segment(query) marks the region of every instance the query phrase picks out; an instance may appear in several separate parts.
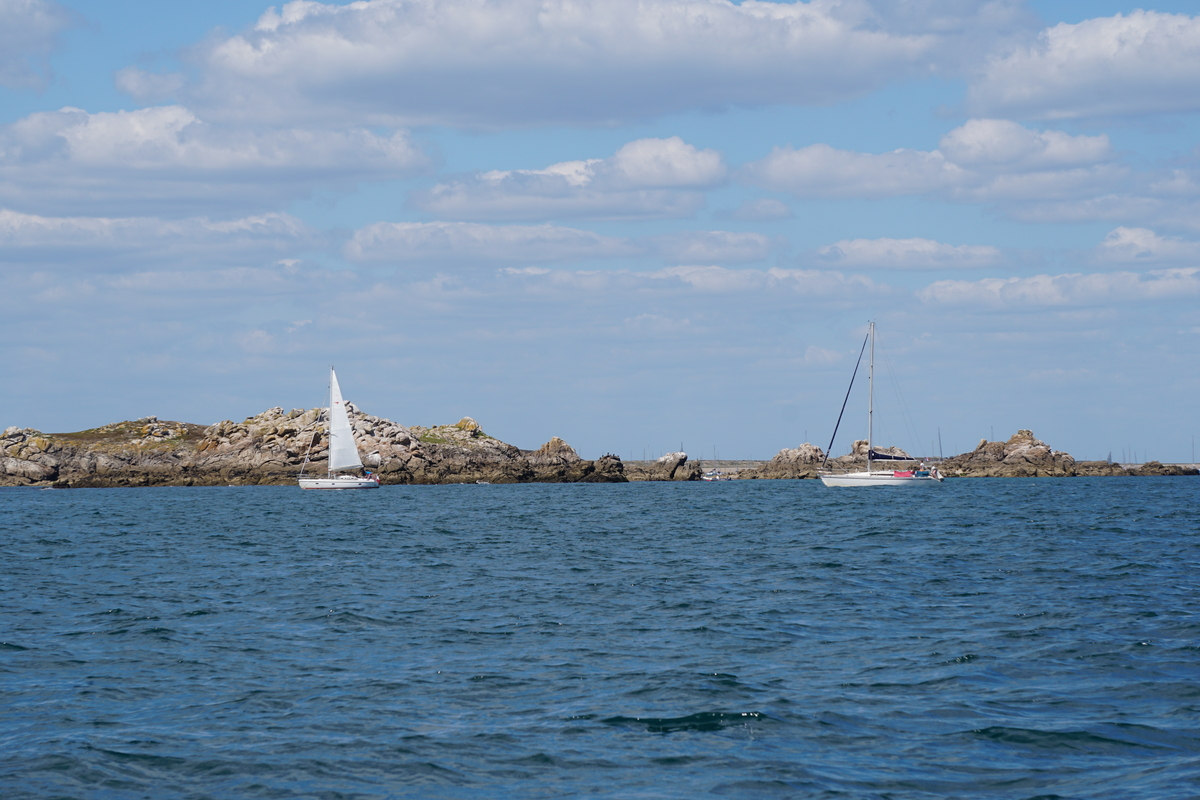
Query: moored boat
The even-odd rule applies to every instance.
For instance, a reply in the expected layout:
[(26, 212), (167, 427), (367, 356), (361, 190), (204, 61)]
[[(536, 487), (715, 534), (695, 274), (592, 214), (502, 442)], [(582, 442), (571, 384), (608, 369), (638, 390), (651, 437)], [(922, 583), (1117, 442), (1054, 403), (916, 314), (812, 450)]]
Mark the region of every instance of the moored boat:
[[(825, 486), (840, 487), (885, 486), (915, 487), (933, 485), (943, 480), (935, 467), (903, 470), (875, 470), (872, 465), (877, 461), (905, 461), (911, 463), (917, 461), (909, 456), (876, 452), (872, 445), (873, 423), (874, 342), (876, 325), (871, 321), (863, 349), (870, 345), (870, 353), (868, 379), (868, 428), (865, 471), (842, 472), (824, 469), (828, 461), (828, 450), (817, 475)], [(862, 356), (861, 351), (851, 382), (851, 390)], [(841, 419), (840, 413), (834, 430), (833, 439), (835, 439)], [(832, 439), (829, 450), (834, 446)], [(844, 400), (842, 410), (846, 408)]]

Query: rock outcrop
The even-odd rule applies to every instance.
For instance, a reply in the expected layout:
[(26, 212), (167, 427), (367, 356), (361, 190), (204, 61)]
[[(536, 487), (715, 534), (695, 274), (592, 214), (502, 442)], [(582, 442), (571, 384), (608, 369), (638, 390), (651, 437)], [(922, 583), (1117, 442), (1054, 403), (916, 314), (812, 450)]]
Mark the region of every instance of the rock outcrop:
[(625, 475), (629, 481), (697, 481), (703, 478), (703, 470), (699, 465), (688, 463), (688, 454), (681, 452), (674, 452), (665, 455), (650, 463), (634, 464), (625, 465)]
[(738, 479), (804, 479), (817, 477), (817, 472), (825, 458), (824, 450), (807, 442), (796, 448), (784, 448), (770, 461), (754, 469), (741, 470), (734, 476)]
[[(934, 464), (944, 477), (1044, 477), (1194, 475), (1200, 474), (1193, 468), (1149, 462), (1140, 466), (1127, 469), (1107, 461), (1076, 462), (1069, 454), (1054, 450), (1038, 439), (1028, 430), (1020, 430), (1006, 442), (989, 442), (983, 439), (974, 450)], [(797, 448), (781, 450), (771, 461), (759, 467), (740, 471), (736, 477), (743, 479), (768, 478), (816, 478), (824, 455), (820, 448), (806, 443)], [(867, 444), (865, 440), (854, 441), (850, 454), (829, 459), (825, 468), (837, 471), (858, 471), (866, 468)], [(877, 448), (875, 452), (908, 458), (908, 453), (897, 447)], [(891, 462), (899, 469), (906, 469), (918, 461), (914, 459), (911, 463)], [(888, 462), (876, 462), (875, 469), (889, 469)]]
[[(740, 479), (815, 479), (824, 462), (825, 469), (835, 471), (858, 471), (866, 469), (868, 448), (866, 440), (854, 440), (849, 454), (825, 460), (824, 450), (807, 442), (796, 448), (784, 448), (770, 461), (757, 468), (740, 471), (736, 477)], [(903, 457), (916, 464), (917, 459), (911, 459), (906, 452), (897, 447), (874, 447), (876, 453)], [(896, 468), (906, 468), (912, 465), (894, 461)], [(885, 469), (888, 467), (879, 466), (877, 461), (876, 469)]]
[(1126, 470), (1126, 474), (1141, 476), (1168, 476), (1191, 475), (1200, 475), (1200, 469), (1184, 467), (1177, 465), (1164, 465), (1157, 461), (1151, 461)]
[(1068, 454), (1054, 450), (1033, 435), (1030, 430), (1020, 430), (1005, 442), (989, 442), (983, 439), (974, 450), (948, 459), (938, 466), (943, 476), (990, 477), (1068, 477), (1076, 474), (1076, 461)]
[(1130, 472), (1118, 464), (1106, 461), (1086, 461), (1080, 462), (1076, 461), (1075, 464), (1074, 476), (1086, 477), (1089, 476), (1120, 476), (1132, 474)]
[[(328, 443), (319, 409), (286, 411), (278, 406), (241, 422), (223, 421), (209, 427), (147, 418), (69, 434), (44, 434), (33, 429), (7, 428), (0, 440), (0, 485), (47, 485), (74, 487), (174, 485), (293, 484), (299, 472), (319, 474), (326, 470)], [(378, 474), (384, 484), (559, 482), (625, 482), (622, 460), (612, 455), (588, 462), (557, 437), (536, 451), (524, 451), (487, 435), (476, 421), (467, 417), (452, 425), (410, 428), (363, 412), (346, 403), (364, 465)]]
[(950, 477), (1055, 477), (1200, 475), (1196, 469), (1174, 465), (1164, 465), (1154, 461), (1126, 469), (1120, 465), (1105, 461), (1076, 462), (1069, 454), (1053, 450), (1027, 430), (1020, 430), (1006, 442), (989, 442), (983, 439), (973, 451), (946, 460), (940, 466), (943, 475)]

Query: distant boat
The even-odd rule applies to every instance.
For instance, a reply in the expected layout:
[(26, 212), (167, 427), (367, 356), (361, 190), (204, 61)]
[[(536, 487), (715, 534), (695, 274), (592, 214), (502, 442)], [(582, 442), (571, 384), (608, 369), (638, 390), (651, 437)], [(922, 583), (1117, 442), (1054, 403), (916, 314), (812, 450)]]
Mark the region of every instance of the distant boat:
[[(916, 459), (875, 452), (872, 445), (873, 425), (873, 393), (875, 324), (871, 321), (865, 348), (868, 340), (870, 344), (868, 407), (867, 462), (866, 471), (850, 472), (840, 472), (824, 470), (825, 461), (817, 474), (824, 485), (837, 487), (880, 486), (900, 486), (909, 487), (933, 485), (943, 480), (936, 468), (900, 470), (873, 470), (873, 461), (915, 461)], [(836, 438), (837, 426), (835, 425), (834, 438)], [(851, 388), (855, 379), (852, 375)], [(828, 452), (824, 460), (828, 462)], [(839, 414), (838, 425), (842, 419)], [(859, 364), (862, 355), (860, 351)], [(844, 413), (845, 401), (842, 408)], [(855, 374), (858, 367), (856, 363)]]
[(378, 476), (369, 473), (364, 477), (340, 473), (345, 470), (362, 469), (363, 465), (353, 436), (353, 432), (334, 369), (331, 366), (329, 408), (327, 427), (329, 441), (327, 475), (323, 478), (304, 478), (303, 471), (309, 460), (307, 454), (298, 481), (301, 489), (353, 489), (376, 488), (380, 485)]

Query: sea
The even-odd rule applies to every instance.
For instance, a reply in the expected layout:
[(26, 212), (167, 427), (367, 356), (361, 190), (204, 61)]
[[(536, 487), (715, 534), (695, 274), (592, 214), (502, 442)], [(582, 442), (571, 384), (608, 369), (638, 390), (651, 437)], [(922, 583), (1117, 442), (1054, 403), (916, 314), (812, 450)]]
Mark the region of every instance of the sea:
[(522, 485), (393, 486), (368, 491), (305, 492), (293, 487), (0, 490), (0, 798), (692, 798), (696, 797), (1117, 799), (1200, 798), (1200, 478), (953, 479), (923, 489), (827, 488), (815, 481)]

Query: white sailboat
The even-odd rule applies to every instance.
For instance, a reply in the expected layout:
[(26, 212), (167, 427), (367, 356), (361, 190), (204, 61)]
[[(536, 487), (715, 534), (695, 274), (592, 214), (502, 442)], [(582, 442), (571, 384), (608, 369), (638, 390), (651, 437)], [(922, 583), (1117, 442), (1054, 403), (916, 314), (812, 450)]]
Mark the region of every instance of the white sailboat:
[[(347, 411), (333, 367), (330, 369), (330, 401), (328, 417), (328, 460), (327, 475), (323, 478), (304, 478), (302, 466), (298, 481), (301, 489), (351, 489), (374, 488), (379, 486), (378, 476), (369, 474), (365, 477), (338, 473), (344, 470), (357, 469), (364, 467), (354, 439)], [(309, 463), (307, 454), (304, 464)]]
[[(819, 470), (817, 474), (824, 485), (838, 487), (875, 486), (893, 486), (912, 487), (933, 485), (943, 480), (936, 468), (900, 470), (873, 470), (873, 462), (883, 460), (912, 460), (875, 452), (872, 445), (873, 427), (873, 395), (875, 326), (873, 320), (869, 326), (868, 338), (870, 346), (868, 409), (867, 464), (865, 471), (851, 472), (839, 472)], [(836, 437), (836, 425), (833, 437)]]

